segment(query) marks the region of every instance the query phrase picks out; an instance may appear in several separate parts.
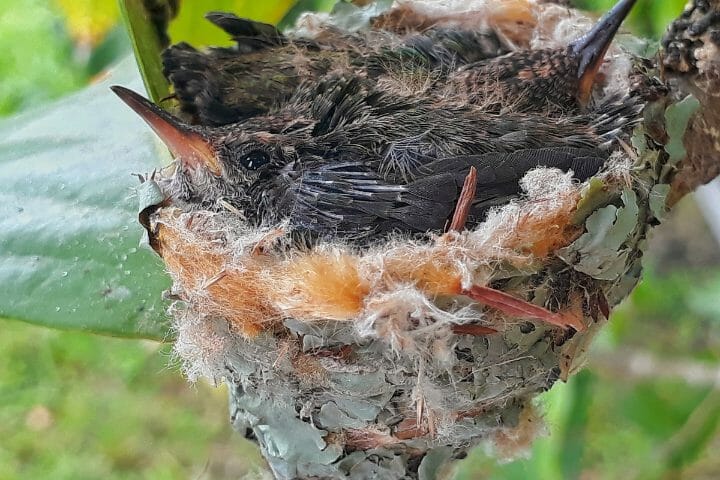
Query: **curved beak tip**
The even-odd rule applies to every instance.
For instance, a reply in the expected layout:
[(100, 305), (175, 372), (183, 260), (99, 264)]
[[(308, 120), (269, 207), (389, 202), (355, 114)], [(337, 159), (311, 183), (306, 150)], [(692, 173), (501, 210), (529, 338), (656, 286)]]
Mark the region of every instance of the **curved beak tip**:
[(589, 99), (596, 75), (602, 64), (606, 53), (619, 28), (632, 9), (637, 0), (619, 0), (613, 8), (600, 19), (588, 33), (572, 43), (570, 47), (575, 55), (579, 57), (579, 66), (577, 74), (579, 82), (579, 90), (578, 97), (581, 103), (585, 104)]
[(125, 87), (114, 85), (109, 88), (145, 121), (161, 139), (175, 157), (180, 159), (182, 165), (191, 168), (204, 167), (216, 175), (220, 175), (221, 169), (210, 141), (207, 137), (191, 127), (139, 94)]

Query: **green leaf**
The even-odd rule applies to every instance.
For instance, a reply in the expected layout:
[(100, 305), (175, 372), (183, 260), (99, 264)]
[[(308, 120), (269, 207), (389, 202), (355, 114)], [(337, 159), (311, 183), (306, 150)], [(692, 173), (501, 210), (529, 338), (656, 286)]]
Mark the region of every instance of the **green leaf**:
[(638, 426), (642, 427), (648, 439), (654, 439), (656, 443), (654, 459), (637, 479), (676, 478), (681, 469), (690, 465), (700, 456), (717, 436), (717, 430), (720, 423), (720, 392), (716, 390), (701, 389), (689, 387), (687, 382), (657, 382), (645, 383), (635, 388), (631, 396), (617, 399), (617, 404), (622, 406), (622, 413), (632, 418)]
[(170, 94), (170, 86), (162, 72), (161, 53), (163, 49), (162, 42), (155, 25), (151, 22), (151, 14), (146, 9), (144, 0), (120, 0), (120, 10), (132, 44), (137, 64), (150, 99), (157, 103)]
[(561, 446), (562, 455), (559, 460), (564, 478), (580, 478), (582, 471), (582, 464), (586, 441), (588, 417), (593, 397), (593, 389), (596, 379), (590, 371), (584, 370), (574, 377), (569, 384), (570, 390), (570, 403), (563, 426), (559, 434), (562, 435)]
[(662, 457), (669, 467), (676, 470), (688, 465), (694, 462), (716, 436), (717, 429), (720, 424), (720, 392), (714, 390), (709, 392), (707, 396), (692, 413), (682, 428), (673, 435), (663, 448)]
[(0, 1), (0, 51), (5, 52), (0, 57), (0, 117), (19, 110), (43, 104), (83, 85), (86, 79), (73, 54), (73, 45), (66, 33), (59, 28), (59, 13), (46, 2), (8, 0)]
[(182, 41), (187, 42), (196, 47), (213, 45), (214, 46), (229, 45), (233, 43), (225, 32), (205, 19), (204, 15), (211, 11), (220, 11), (233, 13), (241, 17), (272, 24), (278, 24), (294, 5), (297, 0), (276, 0), (263, 2), (255, 0), (209, 0), (200, 2), (185, 0), (181, 5), (178, 16), (172, 20), (168, 30), (173, 44)]
[(137, 221), (137, 200), (134, 191), (139, 182), (130, 174), (147, 172), (158, 166), (158, 149), (152, 133), (141, 120), (109, 91), (108, 85), (118, 83), (139, 89), (139, 81), (133, 62), (127, 59), (104, 81), (45, 109), (5, 120), (0, 128), (0, 316), (58, 328), (76, 329), (127, 337), (164, 338), (168, 331), (161, 292), (170, 285), (159, 258), (139, 246), (142, 229)]

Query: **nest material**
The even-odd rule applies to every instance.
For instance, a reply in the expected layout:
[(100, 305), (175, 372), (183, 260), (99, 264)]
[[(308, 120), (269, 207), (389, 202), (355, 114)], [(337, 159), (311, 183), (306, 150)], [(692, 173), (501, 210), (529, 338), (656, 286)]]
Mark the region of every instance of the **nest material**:
[[(541, 423), (532, 411), (532, 397), (570, 374), (582, 361), (585, 347), (607, 313), (606, 293), (596, 280), (558, 260), (557, 252), (581, 241), (586, 203), (605, 202), (626, 187), (627, 167), (617, 167), (591, 183), (579, 184), (557, 169), (536, 169), (524, 178), (525, 198), (494, 210), (485, 222), (472, 231), (450, 232), (425, 242), (408, 242), (397, 238), (362, 252), (343, 244), (326, 243), (311, 250), (297, 251), (274, 247), (285, 240), (281, 229), (250, 231), (229, 214), (183, 212), (172, 206), (160, 208), (150, 216), (150, 231), (174, 281), (173, 292), (181, 301), (175, 307), (176, 348), (190, 377), (225, 378), (233, 386), (236, 427), (253, 430), (278, 478), (313, 477), (334, 478), (338, 470), (362, 479), (368, 472), (354, 473), (351, 459), (365, 458), (388, 478), (401, 478), (392, 465), (438, 448), (450, 457), (485, 438), (509, 452), (527, 445)], [(507, 296), (499, 300), (486, 296), (479, 303), (470, 291), (495, 286), (487, 291)], [(546, 312), (562, 326), (541, 321), (533, 308)], [(610, 196), (597, 196), (597, 181)]]
[[(257, 440), (277, 478), (437, 478), (441, 464), (460, 456), (480, 440), (489, 440), (498, 449), (512, 454), (527, 447), (541, 428), (531, 399), (581, 366), (586, 348), (613, 306), (628, 295), (641, 275), (640, 259), (649, 227), (661, 220), (676, 158), (661, 147), (682, 138), (689, 114), (671, 139), (665, 129), (665, 102), (648, 108), (645, 122), (653, 131), (638, 130), (632, 146), (624, 145), (603, 173), (583, 184), (574, 183), (569, 174), (545, 168), (529, 172), (523, 181), (524, 198), (492, 211), (486, 221), (471, 231), (449, 232), (423, 242), (394, 238), (365, 250), (327, 241), (310, 250), (289, 248), (282, 225), (260, 230), (247, 228), (233, 213), (189, 212), (163, 202), (162, 181), (143, 184), (158, 195), (144, 205), (140, 217), (174, 281), (176, 349), (191, 380), (200, 377), (226, 381), (231, 386), (231, 414), (236, 429)], [(618, 58), (607, 69), (615, 91), (627, 88), (627, 72), (628, 59)], [(536, 14), (526, 43), (542, 36)], [(560, 7), (543, 4), (547, 12)]]
[[(421, 303), (447, 303), (448, 316), (456, 324), (484, 321), (480, 311), (467, 317), (452, 312), (454, 303), (462, 313), (467, 309), (456, 300), (449, 300), (478, 285), (485, 285), (501, 271), (535, 271), (549, 254), (578, 237), (581, 231), (571, 220), (581, 193), (581, 185), (573, 183), (571, 175), (552, 169), (537, 169), (526, 176), (527, 199), (499, 208), (479, 227), (471, 231), (451, 232), (427, 242), (410, 242), (397, 238), (363, 251), (341, 244), (323, 243), (310, 250), (294, 251), (277, 251), (274, 246), (284, 241), (282, 227), (257, 231), (244, 229), (233, 216), (200, 211), (185, 213), (176, 208), (164, 208), (151, 218), (160, 250), (183, 300), (197, 304), (201, 315), (219, 315), (229, 320), (235, 331), (247, 338), (253, 338), (261, 332), (277, 328), (285, 318), (296, 318), (308, 323), (325, 320), (362, 323), (369, 317), (383, 317), (375, 311), (391, 308), (383, 305), (402, 292), (408, 292), (408, 314), (416, 309), (426, 311), (413, 298), (424, 299)], [(567, 320), (580, 331), (583, 325)], [(393, 301), (404, 302), (403, 297)]]

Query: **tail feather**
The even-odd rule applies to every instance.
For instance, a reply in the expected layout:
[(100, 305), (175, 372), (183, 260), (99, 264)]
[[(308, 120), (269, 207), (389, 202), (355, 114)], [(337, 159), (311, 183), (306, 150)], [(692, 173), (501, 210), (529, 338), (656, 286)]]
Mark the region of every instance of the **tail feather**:
[(209, 21), (220, 28), (231, 36), (231, 38), (237, 42), (237, 49), (243, 53), (247, 53), (260, 50), (285, 43), (285, 37), (275, 26), (268, 24), (244, 18), (241, 18), (231, 13), (221, 12), (210, 12), (204, 17)]

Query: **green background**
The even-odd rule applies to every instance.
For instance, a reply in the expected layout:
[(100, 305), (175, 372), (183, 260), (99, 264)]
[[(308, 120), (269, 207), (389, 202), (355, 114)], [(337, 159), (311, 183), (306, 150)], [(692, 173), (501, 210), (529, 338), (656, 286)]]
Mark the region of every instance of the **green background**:
[[(691, 198), (685, 200), (652, 240), (645, 279), (629, 301), (618, 309), (597, 343), (588, 369), (540, 398), (550, 436), (537, 441), (527, 459), (498, 463), (480, 447), (464, 463), (460, 478), (531, 479), (720, 478), (718, 420), (720, 416), (720, 395), (716, 386), (720, 373), (720, 253)], [(169, 346), (146, 340), (124, 340), (76, 332), (52, 330), (16, 321), (0, 321), (0, 479), (29, 478), (75, 479), (116, 478), (238, 478), (259, 464), (257, 451), (229, 428), (224, 389), (202, 384), (187, 385), (170, 355)], [(0, 0), (0, 115), (27, 112), (1, 121), (0, 132), (61, 96), (100, 80), (107, 67), (130, 52), (130, 43), (119, 24), (117, 7), (111, 0), (83, 1)], [(639, 34), (656, 37), (681, 8), (684, 1), (639, 1), (629, 25)], [(612, 1), (582, 1), (581, 6), (601, 11)], [(72, 159), (56, 158), (60, 165)]]

